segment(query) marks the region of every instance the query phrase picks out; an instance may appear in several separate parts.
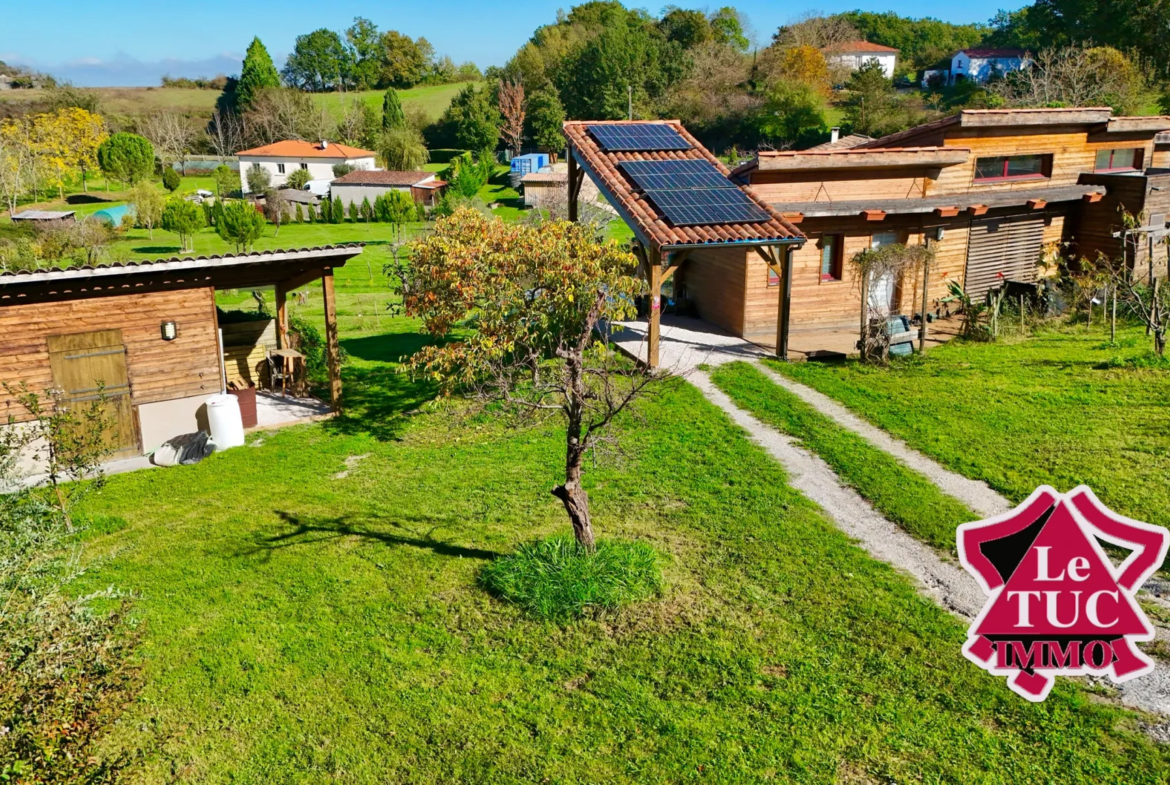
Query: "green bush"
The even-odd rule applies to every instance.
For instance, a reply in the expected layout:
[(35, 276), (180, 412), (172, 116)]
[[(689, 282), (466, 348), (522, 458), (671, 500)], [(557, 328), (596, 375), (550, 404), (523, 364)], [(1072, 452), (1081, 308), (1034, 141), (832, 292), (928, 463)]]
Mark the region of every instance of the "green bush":
[(589, 554), (570, 536), (555, 536), (550, 538), (521, 545), (514, 554), (494, 560), (480, 574), (481, 585), (493, 595), (517, 605), (536, 618), (557, 621), (571, 620), (601, 611), (608, 611), (655, 596), (661, 591), (662, 581), (657, 552), (647, 543), (615, 540), (599, 540), (594, 554)]
[[(306, 377), (310, 386), (316, 390), (326, 389), (329, 381), (325, 339), (313, 323), (295, 314), (289, 314), (289, 333), (295, 349), (304, 355)], [(342, 365), (347, 361), (348, 355), (344, 348), (339, 348), (339, 360)]]
[(173, 194), (181, 185), (181, 178), (178, 172), (173, 167), (167, 166), (163, 168), (162, 177), (162, 183), (165, 189)]

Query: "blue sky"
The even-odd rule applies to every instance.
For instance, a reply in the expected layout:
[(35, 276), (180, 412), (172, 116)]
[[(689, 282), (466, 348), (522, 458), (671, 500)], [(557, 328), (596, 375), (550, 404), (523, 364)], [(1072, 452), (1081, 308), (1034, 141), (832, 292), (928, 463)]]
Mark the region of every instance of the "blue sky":
[[(0, 25), (0, 60), (32, 66), (84, 86), (125, 85), (157, 85), (160, 75), (195, 76), (237, 72), (242, 54), (253, 36), (258, 34), (281, 66), (297, 35), (322, 27), (343, 31), (358, 14), (369, 18), (383, 29), (396, 29), (413, 37), (425, 36), (439, 52), (459, 62), (472, 60), (482, 67), (503, 64), (537, 26), (554, 21), (558, 8), (568, 9), (572, 4), (550, 0), (517, 0), (491, 3), (462, 0), (405, 3), (351, 2), (347, 0), (290, 0), (274, 5), (236, 0), (199, 0), (193, 4), (137, 0), (98, 3), (91, 0), (64, 0), (51, 4), (53, 23), (46, 21), (46, 6), (27, 2), (6, 4)], [(943, 2), (936, 0), (811, 0), (809, 5), (743, 0), (734, 4), (746, 14), (761, 42), (766, 42), (775, 28), (811, 9), (827, 13), (847, 10), (892, 11), (911, 17), (930, 16), (958, 23), (987, 21), (1001, 8), (1015, 9), (1027, 4), (1026, 0), (971, 0)], [(675, 4), (687, 7), (703, 7), (680, 1)], [(657, 14), (660, 6), (644, 6)], [(712, 9), (728, 0), (710, 3)]]

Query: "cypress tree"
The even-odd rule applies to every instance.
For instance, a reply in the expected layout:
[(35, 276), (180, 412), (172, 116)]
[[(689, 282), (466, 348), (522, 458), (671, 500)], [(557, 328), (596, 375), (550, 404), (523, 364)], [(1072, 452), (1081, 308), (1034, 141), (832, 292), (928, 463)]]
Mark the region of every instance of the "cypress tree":
[(386, 91), (384, 95), (382, 114), (382, 126), (384, 130), (405, 127), (406, 121), (403, 108), (394, 88), (390, 87)]
[(254, 38), (247, 50), (235, 92), (237, 109), (241, 111), (249, 107), (262, 89), (279, 87), (281, 83), (279, 74), (267, 50), (258, 37)]
[(345, 208), (340, 199), (340, 197), (334, 197), (333, 201), (332, 210), (333, 224), (341, 224), (345, 219)]
[(322, 200), (321, 207), (321, 213), (320, 218), (323, 223), (333, 223), (332, 214), (332, 200), (326, 197), (326, 198)]
[(301, 203), (297, 202), (295, 205), (295, 221), (298, 223), (304, 223), (304, 217)]

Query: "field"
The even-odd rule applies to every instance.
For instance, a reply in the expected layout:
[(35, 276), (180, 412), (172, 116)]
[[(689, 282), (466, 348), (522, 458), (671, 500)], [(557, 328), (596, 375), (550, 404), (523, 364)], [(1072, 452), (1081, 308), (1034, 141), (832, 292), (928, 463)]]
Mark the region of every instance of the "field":
[[(91, 88), (99, 96), (101, 110), (112, 115), (134, 115), (157, 109), (177, 110), (186, 114), (210, 117), (220, 93), (214, 90), (149, 87), (135, 88)], [(467, 83), (458, 83), (449, 85), (427, 86), (397, 91), (404, 106), (418, 106), (433, 119), (437, 119), (452, 99)], [(331, 111), (338, 112), (343, 103), (357, 96), (380, 110), (384, 90), (366, 92), (315, 94), (313, 99)], [(44, 95), (42, 90), (10, 90), (0, 93), (0, 103), (37, 100)]]
[[(600, 536), (644, 540), (661, 552), (667, 584), (661, 599), (563, 627), (531, 620), (478, 587), (479, 566), (525, 541), (567, 529), (560, 505), (548, 494), (563, 466), (563, 433), (552, 424), (513, 431), (454, 402), (434, 404), (430, 387), (399, 372), (400, 359), (426, 342), (416, 323), (372, 308), (389, 300), (381, 273), (362, 256), (337, 272), (348, 412), (332, 422), (252, 437), (249, 444), (192, 466), (118, 476), (88, 502), (90, 512), (110, 516), (89, 542), (91, 570), (76, 590), (113, 585), (136, 594), (142, 691), (102, 742), (102, 755), (131, 754), (130, 782), (479, 782), (876, 781), (1021, 782), (1060, 771), (1067, 781), (1160, 781), (1170, 769), (1169, 754), (1136, 731), (1136, 718), (1064, 681), (1044, 705), (1026, 704), (961, 658), (961, 623), (916, 594), (904, 577), (866, 556), (786, 483), (783, 472), (687, 384), (677, 383), (620, 423), (625, 455), (590, 468), (586, 478)], [(319, 296), (299, 311), (320, 321)]]

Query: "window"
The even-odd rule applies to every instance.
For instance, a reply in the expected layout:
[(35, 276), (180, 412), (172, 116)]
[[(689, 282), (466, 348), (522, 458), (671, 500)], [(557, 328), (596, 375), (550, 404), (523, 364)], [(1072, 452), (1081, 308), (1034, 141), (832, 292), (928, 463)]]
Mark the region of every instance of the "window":
[(285, 174), (286, 169), (285, 168), (285, 164), (283, 163), (279, 163), (278, 162), (277, 167), (278, 174)]
[(780, 282), (780, 277), (772, 267), (768, 266), (768, 276), (767, 283), (768, 287), (772, 287), (779, 286)]
[(1050, 176), (1052, 159), (1052, 155), (1023, 155), (1019, 156), (983, 158), (977, 159), (975, 181), (1043, 179)]
[(300, 169), (305, 170), (309, 169), (308, 168), (308, 163), (300, 163)]
[(1095, 170), (1099, 172), (1106, 171), (1132, 171), (1141, 169), (1143, 161), (1143, 148), (1130, 148), (1128, 149), (1106, 149), (1097, 151)]
[(843, 246), (842, 237), (838, 235), (826, 235), (821, 238), (819, 246), (821, 250), (821, 281), (827, 281), (841, 280), (842, 276)]
[(895, 244), (899, 242), (899, 234), (895, 231), (889, 231), (873, 234), (871, 237), (871, 248), (876, 249), (885, 246)]

